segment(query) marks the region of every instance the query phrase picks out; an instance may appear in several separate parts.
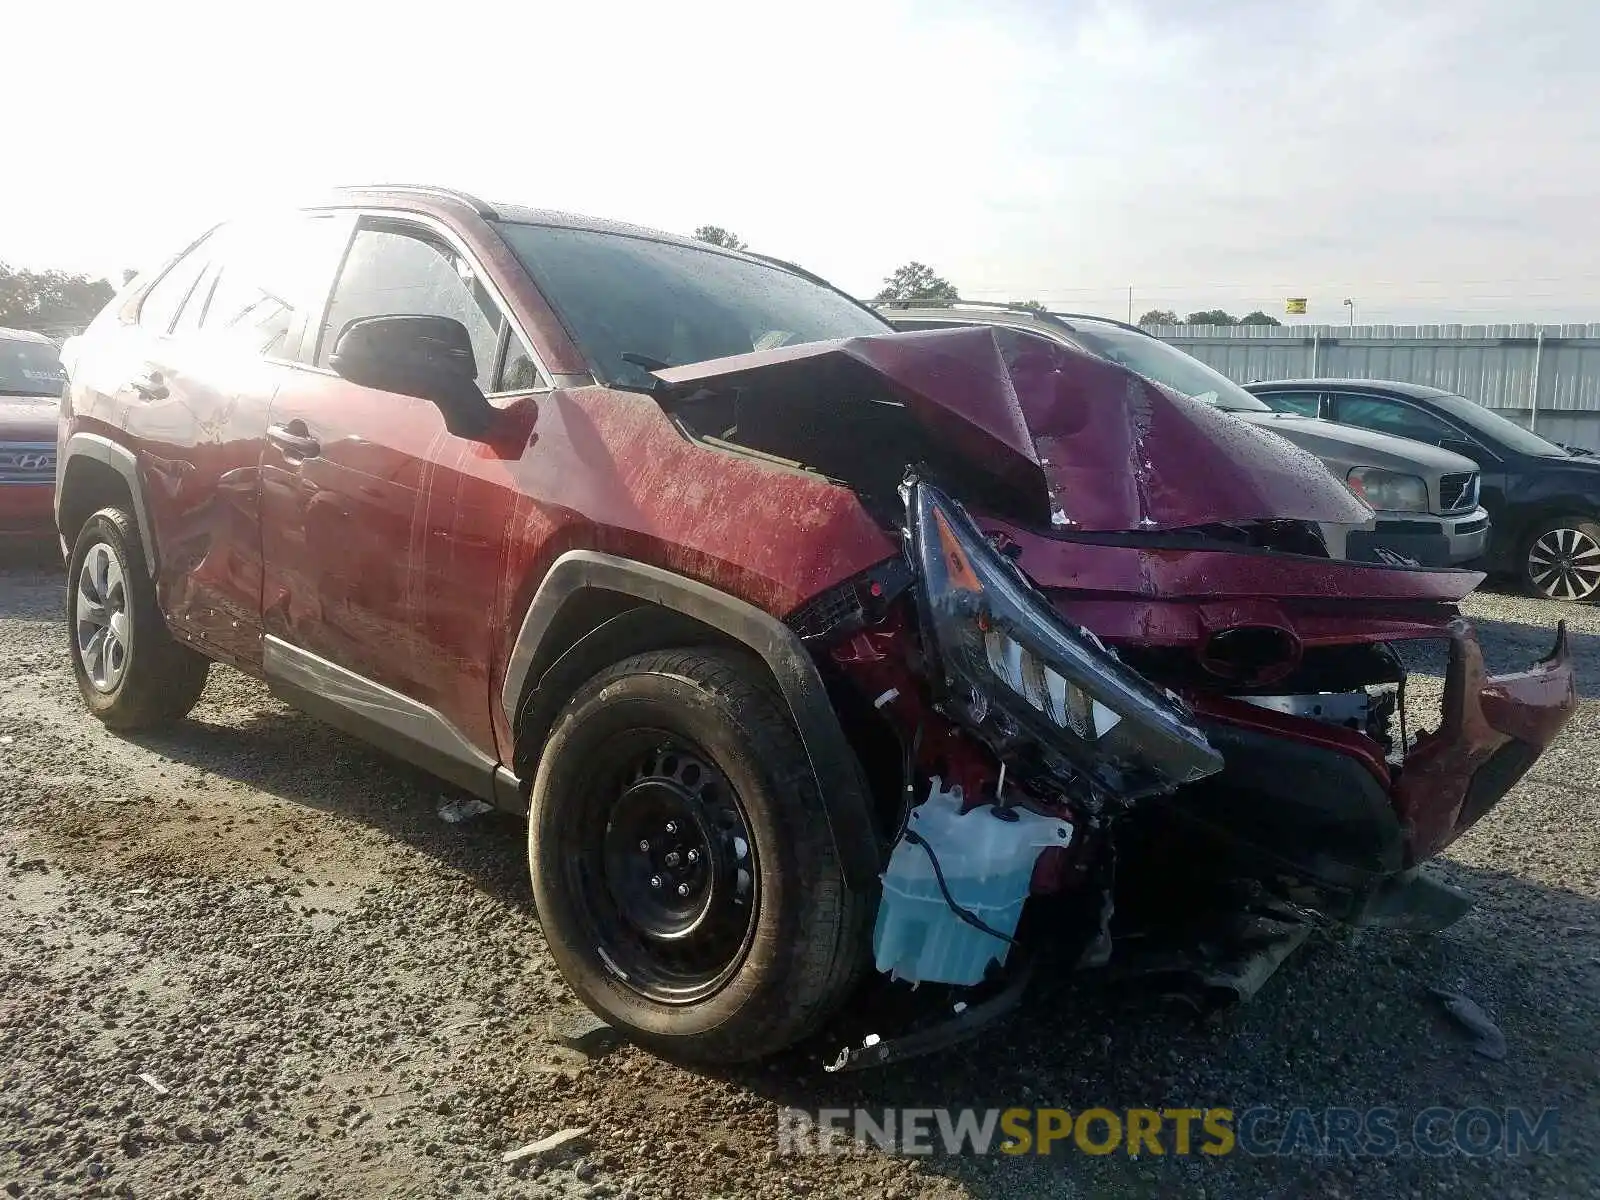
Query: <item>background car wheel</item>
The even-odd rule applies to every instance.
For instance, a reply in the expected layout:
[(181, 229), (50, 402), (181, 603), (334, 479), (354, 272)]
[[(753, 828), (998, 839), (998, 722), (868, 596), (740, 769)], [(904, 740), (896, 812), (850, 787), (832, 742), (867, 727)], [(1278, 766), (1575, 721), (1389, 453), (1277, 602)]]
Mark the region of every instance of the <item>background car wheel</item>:
[(209, 660), (173, 640), (157, 605), (154, 587), (131, 516), (117, 508), (105, 508), (92, 515), (79, 532), (69, 561), (67, 615), (72, 662), (80, 691), (90, 712), (111, 727), (128, 730), (153, 726), (183, 717), (192, 709), (205, 685)]
[(1532, 594), (1558, 600), (1583, 601), (1600, 600), (1600, 524), (1582, 517), (1566, 517), (1547, 521), (1537, 526), (1525, 540), (1522, 557), (1524, 583)]
[(758, 662), (711, 649), (642, 654), (609, 668), (582, 686), (558, 717), (542, 755), (530, 806), (529, 853), (534, 892), (551, 952), (579, 999), (629, 1036), (670, 1057), (722, 1062), (753, 1059), (776, 1052), (815, 1029), (848, 995), (861, 975), (876, 898), (846, 888), (808, 759), (781, 699), (762, 683)]

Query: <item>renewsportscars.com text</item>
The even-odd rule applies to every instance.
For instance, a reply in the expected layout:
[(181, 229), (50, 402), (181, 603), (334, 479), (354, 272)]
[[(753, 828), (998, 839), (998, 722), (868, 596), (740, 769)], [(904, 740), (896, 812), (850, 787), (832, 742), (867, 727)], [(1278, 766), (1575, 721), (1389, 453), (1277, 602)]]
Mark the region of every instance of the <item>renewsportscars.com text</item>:
[(1251, 1106), (1244, 1108), (1044, 1108), (966, 1109), (944, 1108), (779, 1110), (776, 1147), (780, 1154), (838, 1154), (876, 1150), (901, 1154), (1126, 1154), (1130, 1156), (1371, 1156), (1424, 1157), (1553, 1154), (1558, 1150), (1559, 1110), (1430, 1107), (1410, 1113), (1386, 1106), (1367, 1109)]

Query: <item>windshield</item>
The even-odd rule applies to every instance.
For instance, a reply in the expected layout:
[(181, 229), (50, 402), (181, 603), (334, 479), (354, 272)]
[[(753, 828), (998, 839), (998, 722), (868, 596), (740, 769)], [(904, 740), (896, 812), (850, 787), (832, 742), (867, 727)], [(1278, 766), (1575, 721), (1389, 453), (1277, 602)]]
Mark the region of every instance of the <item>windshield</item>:
[(624, 355), (667, 365), (678, 365), (807, 342), (893, 332), (882, 320), (841, 294), (782, 269), (715, 252), (622, 234), (542, 225), (505, 223), (498, 228), (539, 286), (604, 382), (627, 387), (651, 387), (655, 381), (645, 366), (625, 360)]
[(1092, 352), (1135, 371), (1164, 386), (1227, 411), (1270, 412), (1267, 405), (1200, 360), (1150, 335), (1129, 331), (1116, 326), (1074, 320), (1071, 324), (1076, 335)]
[(59, 396), (66, 378), (56, 348), (49, 343), (17, 340), (0, 336), (0, 394), (23, 395)]
[(1518, 424), (1458, 395), (1432, 395), (1429, 400), (1445, 413), (1470, 429), (1518, 453), (1539, 456), (1568, 457), (1568, 451), (1523, 428)]

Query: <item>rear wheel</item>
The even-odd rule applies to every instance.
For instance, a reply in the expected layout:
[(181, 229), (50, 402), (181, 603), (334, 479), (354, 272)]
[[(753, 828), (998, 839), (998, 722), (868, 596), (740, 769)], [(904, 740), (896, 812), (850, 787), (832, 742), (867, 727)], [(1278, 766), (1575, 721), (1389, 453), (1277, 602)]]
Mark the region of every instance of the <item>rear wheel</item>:
[(530, 811), (530, 863), (536, 899), (551, 951), (579, 999), (629, 1036), (670, 1056), (724, 1062), (757, 1058), (782, 1049), (818, 1026), (848, 995), (864, 962), (871, 898), (849, 891), (844, 882), (808, 759), (780, 699), (759, 682), (758, 666), (740, 655), (704, 649), (648, 653), (616, 664), (582, 686), (557, 719), (541, 759)]
[(1566, 517), (1546, 521), (1535, 527), (1525, 540), (1522, 555), (1523, 579), (1532, 594), (1558, 600), (1577, 601), (1600, 601), (1600, 524), (1582, 517)]
[(160, 612), (153, 583), (133, 521), (125, 511), (108, 507), (93, 514), (80, 530), (68, 565), (67, 618), (74, 671), (86, 708), (109, 727), (132, 730), (180, 719), (192, 709), (206, 683), (209, 661), (173, 639)]

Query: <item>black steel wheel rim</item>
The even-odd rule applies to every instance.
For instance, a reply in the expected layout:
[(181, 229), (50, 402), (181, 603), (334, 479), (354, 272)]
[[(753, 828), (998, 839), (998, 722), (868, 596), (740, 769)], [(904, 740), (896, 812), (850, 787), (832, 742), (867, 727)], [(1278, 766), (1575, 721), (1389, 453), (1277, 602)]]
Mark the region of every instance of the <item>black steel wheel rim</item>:
[(759, 902), (759, 870), (745, 812), (731, 783), (704, 752), (681, 737), (660, 730), (628, 730), (603, 741), (592, 760), (601, 765), (582, 804), (566, 860), (569, 886), (595, 954), (614, 978), (649, 999), (668, 1004), (693, 1004), (715, 993), (735, 974), (753, 941)]

